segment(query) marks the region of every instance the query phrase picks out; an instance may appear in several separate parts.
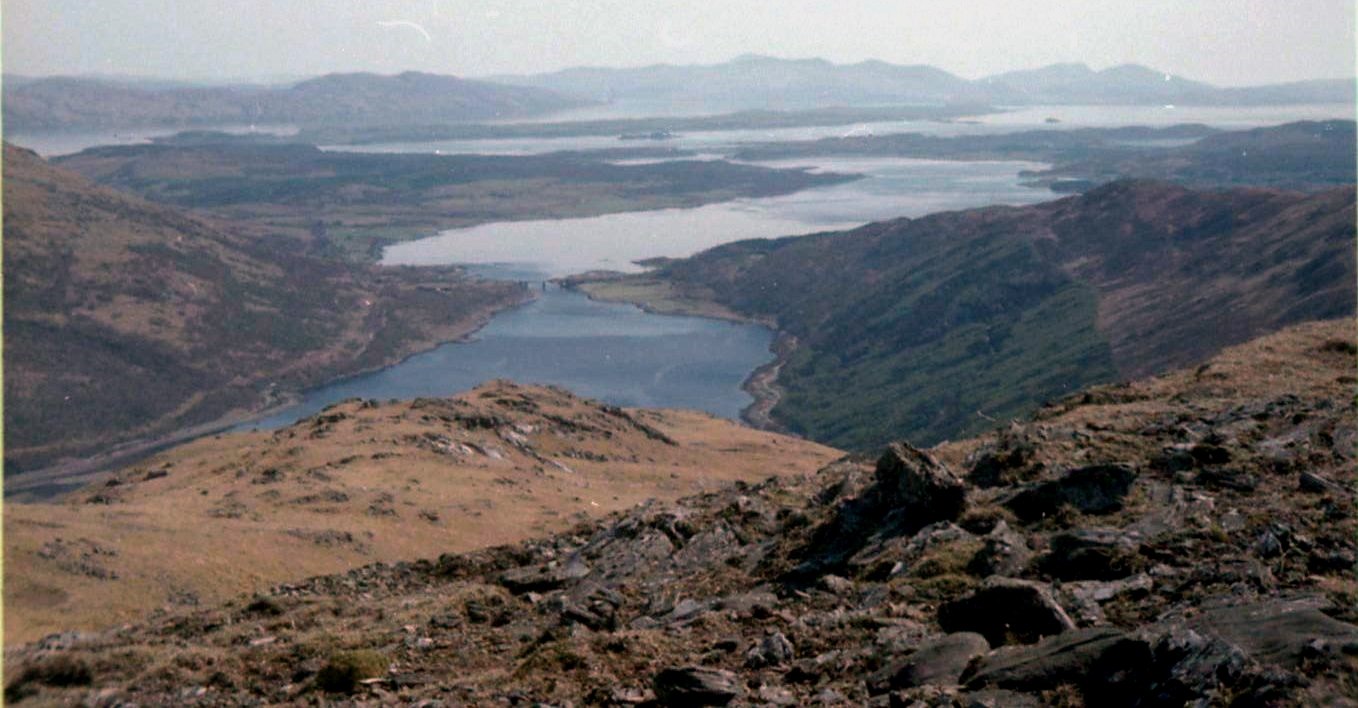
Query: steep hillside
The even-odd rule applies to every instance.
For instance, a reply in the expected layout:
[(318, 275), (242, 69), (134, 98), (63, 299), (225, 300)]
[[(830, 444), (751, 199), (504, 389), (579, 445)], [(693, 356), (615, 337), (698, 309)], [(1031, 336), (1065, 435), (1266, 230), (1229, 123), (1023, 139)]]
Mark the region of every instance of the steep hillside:
[(214, 603), (285, 580), (346, 569), (377, 560), (389, 562), (479, 548), (545, 534), (652, 498), (675, 499), (735, 481), (811, 472), (841, 454), (816, 444), (759, 432), (697, 412), (624, 410), (580, 399), (564, 391), (494, 382), (451, 399), (421, 399), (405, 403), (346, 402), (277, 432), (229, 434), (202, 440), (168, 451), (67, 496), (62, 502), (5, 505), (6, 641), (31, 640), (61, 629), (110, 627), (166, 605)]
[(418, 122), (439, 123), (539, 115), (585, 104), (545, 89), (501, 85), (434, 74), (407, 72), (398, 75), (332, 74), (286, 86), (157, 87), (110, 80), (56, 77), (31, 80), (4, 87), (4, 121), (9, 130), (49, 130), (100, 129), (141, 126), (180, 126), (226, 124), (281, 124), (320, 125), (338, 123), (383, 124)]
[[(989, 706), (1344, 705), (1358, 691), (1354, 489), (1358, 414), (1354, 407), (1355, 326), (1351, 320), (1309, 324), (1227, 351), (1206, 365), (1154, 380), (1087, 390), (995, 435), (930, 451), (892, 444), (873, 464), (845, 459), (808, 476), (779, 477), (668, 502), (651, 503), (544, 538), (414, 563), (377, 563), (345, 573), (279, 584), (263, 595), (205, 608), (172, 608), (137, 624), (101, 633), (64, 633), (6, 651), (7, 699), (71, 703), (96, 701), (156, 704), (326, 703), (516, 705), (870, 705)], [(49, 548), (49, 555), (74, 554), (70, 543)], [(91, 555), (100, 564), (120, 557)]]
[(208, 221), (98, 186), (8, 144), (4, 151), (5, 453), (7, 472), (50, 464), (65, 456), (107, 451), (112, 445), (210, 421), (228, 413), (259, 408), (278, 394), (391, 362), (418, 349), (465, 334), (495, 309), (521, 302), (527, 295), (515, 285), (474, 281), (455, 271), (376, 270), (350, 267), (311, 258), (293, 251), (287, 240)]
[(741, 315), (770, 320), (797, 344), (777, 374), (783, 393), (772, 411), (775, 420), (814, 439), (847, 448), (870, 449), (898, 436), (924, 444), (980, 431), (1085, 385), (1155, 372), (1198, 361), (1221, 348), (1299, 321), (1354, 313), (1354, 189), (1342, 188), (1310, 195), (1263, 190), (1198, 192), (1159, 183), (1117, 182), (1076, 197), (1022, 208), (996, 207), (871, 224), (849, 232), (734, 243), (661, 266), (651, 273), (581, 286), (597, 298), (666, 301), (673, 310), (712, 301)]

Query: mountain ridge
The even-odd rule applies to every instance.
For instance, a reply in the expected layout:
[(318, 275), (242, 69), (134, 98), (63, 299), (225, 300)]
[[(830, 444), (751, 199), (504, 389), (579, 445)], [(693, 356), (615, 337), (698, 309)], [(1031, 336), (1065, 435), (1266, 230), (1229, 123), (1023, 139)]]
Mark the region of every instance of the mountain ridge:
[(340, 123), (377, 124), (420, 122), (448, 122), (534, 116), (584, 105), (582, 100), (568, 98), (548, 90), (525, 87), (503, 86), (483, 81), (421, 72), (406, 72), (390, 75), (361, 72), (330, 74), (285, 85), (180, 86), (131, 83), (101, 79), (56, 77), (27, 80), (16, 86), (4, 86), (4, 117), (9, 130), (65, 130), (149, 126), (198, 126), (218, 124), (321, 125)]
[[(574, 67), (541, 74), (492, 76), (487, 78), (510, 84), (549, 87), (597, 100), (666, 99), (689, 103), (705, 100), (750, 106), (806, 104), (830, 100), (847, 104), (881, 102), (966, 102), (1005, 105), (1052, 104), (1109, 104), (1256, 105), (1293, 102), (1353, 102), (1353, 79), (1309, 80), (1241, 87), (1218, 87), (1131, 63), (1095, 70), (1080, 62), (1060, 63), (1032, 69), (1001, 72), (970, 81), (932, 65), (897, 65), (875, 59), (838, 65), (821, 59), (783, 59), (759, 55), (743, 55), (727, 62), (688, 65), (662, 64), (630, 68)], [(667, 93), (662, 86), (668, 82), (677, 88)]]

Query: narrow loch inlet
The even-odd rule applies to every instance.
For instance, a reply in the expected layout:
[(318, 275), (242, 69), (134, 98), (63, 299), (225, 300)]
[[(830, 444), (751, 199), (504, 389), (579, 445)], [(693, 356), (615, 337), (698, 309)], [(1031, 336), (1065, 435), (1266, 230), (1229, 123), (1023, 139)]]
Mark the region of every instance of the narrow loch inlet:
[[(648, 313), (629, 305), (594, 302), (582, 295), (549, 287), (533, 303), (499, 314), (469, 341), (450, 343), (378, 372), (349, 379), (305, 393), (298, 405), (240, 427), (270, 428), (288, 424), (345, 398), (386, 399), (452, 395), (494, 378), (555, 385), (616, 405), (697, 409), (734, 420), (754, 400), (741, 386), (750, 373), (772, 360), (772, 332), (763, 326)], [(536, 289), (547, 279), (597, 269), (636, 271), (635, 260), (658, 256), (682, 257), (727, 242), (849, 228), (871, 220), (997, 203), (1022, 204), (1053, 198), (1052, 193), (1019, 185), (1018, 172), (1041, 166), (1030, 162), (948, 162), (907, 159), (830, 159), (796, 162), (797, 166), (865, 175), (861, 180), (777, 197), (736, 200), (694, 208), (638, 211), (583, 218), (490, 223), (387, 247), (382, 262), (393, 265), (465, 264), (482, 277), (529, 282)]]
[(634, 306), (591, 301), (583, 295), (549, 286), (534, 302), (497, 316), (470, 341), (449, 343), (389, 368), (311, 391), (298, 405), (241, 427), (246, 429), (280, 427), (346, 398), (391, 399), (452, 395), (494, 378), (562, 386), (580, 395), (626, 406), (692, 408), (734, 419), (752, 399), (740, 386), (751, 371), (773, 358), (769, 350), (772, 334), (766, 327), (698, 318), (651, 315)]

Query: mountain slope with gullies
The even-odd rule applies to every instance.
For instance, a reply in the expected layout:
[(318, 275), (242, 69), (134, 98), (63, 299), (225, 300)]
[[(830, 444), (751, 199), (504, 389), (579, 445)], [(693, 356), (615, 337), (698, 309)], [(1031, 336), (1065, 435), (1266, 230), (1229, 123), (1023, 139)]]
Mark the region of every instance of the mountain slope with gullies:
[(463, 335), (494, 311), (523, 301), (528, 295), (516, 284), (476, 281), (453, 269), (378, 269), (345, 265), (311, 257), (289, 239), (233, 223), (213, 221), (101, 187), (44, 161), (28, 150), (4, 146), (5, 455), (7, 472), (39, 468), (68, 456), (107, 452), (111, 447), (263, 407), (278, 395), (393, 362), (422, 348)]
[(991, 207), (869, 224), (851, 231), (727, 244), (691, 257), (663, 263), (647, 274), (574, 282), (593, 297), (634, 301), (669, 311), (712, 311), (714, 302), (730, 313), (773, 323), (783, 334), (787, 353), (775, 379), (782, 392), (772, 409), (773, 420), (802, 435), (846, 449), (871, 449), (901, 435), (924, 444), (980, 432), (1081, 387), (1191, 365), (1222, 348), (1299, 321), (1352, 315), (1355, 301), (1354, 188), (1344, 187), (1308, 194), (1256, 189), (1210, 192), (1153, 182), (1122, 180), (1070, 198), (1024, 207)]
[(278, 431), (222, 434), (171, 449), (48, 503), (5, 503), (6, 640), (31, 640), (58, 630), (107, 628), (159, 608), (217, 604), (233, 596), (306, 575), (338, 572), (377, 560), (396, 561), (479, 548), (548, 533), (651, 499), (670, 500), (738, 481), (755, 482), (772, 475), (808, 473), (843, 454), (815, 443), (758, 431), (693, 411), (622, 409), (583, 399), (562, 390), (496, 381), (452, 398), (430, 398), (398, 403), (350, 400)]
[(996, 433), (928, 450), (893, 443), (875, 459), (842, 459), (812, 473), (732, 486), (670, 502), (656, 501), (542, 538), (419, 562), (377, 563), (342, 574), (295, 581), (215, 607), (172, 609), (116, 631), (56, 634), (6, 651), (7, 699), (66, 704), (91, 701), (197, 705), (357, 703), (447, 705), (873, 705), (983, 706), (1344, 705), (1358, 690), (1358, 585), (1355, 577), (1356, 328), (1350, 319), (1304, 324), (1226, 350), (1202, 366), (1143, 381), (1086, 389)]

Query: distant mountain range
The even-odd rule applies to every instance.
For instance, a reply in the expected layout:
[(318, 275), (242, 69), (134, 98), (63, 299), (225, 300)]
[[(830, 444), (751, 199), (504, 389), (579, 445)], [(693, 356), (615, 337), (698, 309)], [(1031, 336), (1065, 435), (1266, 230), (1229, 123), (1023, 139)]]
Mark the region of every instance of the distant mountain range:
[(188, 86), (162, 82), (136, 82), (123, 79), (57, 77), (41, 78), (6, 76), (3, 95), (4, 120), (7, 130), (91, 129), (146, 126), (185, 126), (222, 124), (373, 125), (416, 123), (441, 123), (535, 116), (582, 105), (587, 102), (535, 87), (508, 86), (442, 75), (408, 72), (396, 75), (332, 74), (284, 86), (245, 85), (223, 86)]
[(575, 68), (545, 74), (489, 77), (492, 82), (546, 88), (595, 100), (636, 100), (718, 104), (728, 108), (881, 103), (989, 103), (1003, 105), (1057, 104), (1118, 104), (1249, 105), (1354, 101), (1353, 79), (1321, 80), (1237, 88), (1218, 87), (1137, 65), (1124, 65), (1096, 71), (1080, 63), (1057, 64), (1037, 69), (1007, 72), (971, 81), (928, 65), (895, 65), (876, 60), (840, 65), (820, 59), (788, 60), (748, 54), (723, 64), (682, 66), (658, 65), (629, 69)]
[(444, 125), (463, 121), (534, 117), (596, 102), (627, 102), (650, 106), (657, 113), (915, 104), (1024, 105), (1064, 104), (1191, 105), (1253, 105), (1354, 102), (1355, 88), (1353, 79), (1317, 80), (1246, 87), (1219, 87), (1131, 64), (1096, 71), (1081, 63), (1066, 63), (969, 80), (928, 65), (897, 65), (875, 60), (839, 65), (820, 59), (788, 60), (747, 54), (719, 65), (660, 65), (635, 68), (573, 68), (545, 74), (492, 76), (480, 81), (418, 72), (384, 75), (364, 73), (331, 74), (290, 84), (193, 85), (185, 82), (118, 76), (70, 77), (4, 76), (4, 120), (9, 130), (91, 129), (255, 123), (312, 126)]

